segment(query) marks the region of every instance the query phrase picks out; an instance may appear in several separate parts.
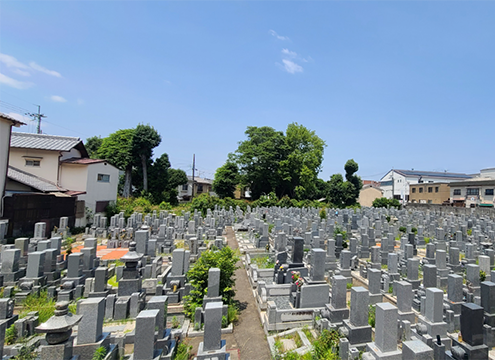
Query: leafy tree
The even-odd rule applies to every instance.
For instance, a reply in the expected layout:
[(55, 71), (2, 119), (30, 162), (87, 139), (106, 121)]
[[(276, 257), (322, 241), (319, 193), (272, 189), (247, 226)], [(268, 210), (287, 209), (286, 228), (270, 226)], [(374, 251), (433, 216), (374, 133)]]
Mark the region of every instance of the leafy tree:
[(257, 127), (249, 126), (245, 133), (248, 139), (239, 143), (238, 149), (231, 157), (238, 165), (241, 176), (241, 183), (250, 187), (252, 198), (257, 199), (262, 195), (275, 191), (282, 181), (279, 171), (279, 163), (286, 158), (286, 146), (284, 133), (267, 126), (261, 127)]
[(143, 189), (148, 192), (148, 179), (147, 170), (149, 161), (153, 154), (153, 148), (157, 147), (161, 142), (161, 137), (158, 133), (151, 125), (138, 124), (134, 131), (134, 135), (132, 141), (132, 152), (135, 157), (136, 161), (140, 164), (142, 168), (143, 184)]
[(198, 260), (194, 265), (187, 273), (187, 278), (191, 285), (191, 290), (188, 296), (185, 297), (184, 311), (187, 316), (193, 317), (196, 307), (202, 307), (203, 297), (207, 294), (208, 280), (208, 272), (210, 268), (215, 267), (220, 269), (220, 295), (224, 304), (232, 305), (235, 292), (233, 288), (235, 284), (235, 277), (234, 279), (235, 270), (239, 268), (236, 264), (240, 259), (238, 253), (233, 250), (229, 247), (225, 247), (220, 250), (214, 249), (208, 250), (202, 253)]
[(187, 175), (183, 170), (179, 169), (172, 169), (174, 168), (168, 170), (169, 176), (168, 183), (163, 193), (164, 197), (164, 201), (166, 201), (174, 205), (178, 205), (177, 195), (178, 197), (178, 186), (182, 185), (187, 184), (188, 180)]
[(328, 195), (327, 200), (337, 207), (341, 208), (356, 205), (359, 194), (362, 187), (362, 182), (360, 176), (354, 175), (358, 169), (358, 164), (352, 159), (347, 161), (345, 165), (346, 177), (346, 182), (341, 174), (333, 174), (328, 184)]
[(280, 169), (283, 179), (282, 189), (279, 189), (279, 195), (287, 193), (294, 198), (301, 199), (312, 198), (316, 191), (316, 186), (317, 176), (320, 171), (324, 153), (325, 142), (312, 131), (303, 126), (296, 123), (288, 124), (285, 137), (286, 149), (286, 158), (280, 162)]
[(293, 198), (303, 199), (314, 198), (318, 195), (317, 176), (321, 168), (325, 143), (312, 131), (303, 126), (296, 123), (288, 124), (286, 134), (269, 127), (248, 127), (246, 131), (247, 140), (241, 141), (235, 153), (229, 155), (229, 161), (233, 162), (238, 166), (240, 177), (240, 183), (250, 187), (252, 198), (257, 200), (260, 196), (275, 192), (278, 198), (288, 195)]
[(132, 183), (133, 148), (133, 137), (135, 132), (134, 129), (126, 129), (122, 130), (119, 130), (103, 139), (102, 143), (98, 150), (97, 155), (100, 158), (106, 159), (116, 167), (125, 171), (125, 178), (123, 192), (123, 197), (128, 197), (131, 195)]
[(376, 208), (383, 208), (394, 207), (398, 209), (400, 209), (401, 205), (399, 201), (396, 199), (388, 199), (384, 197), (380, 198), (377, 198), (372, 202), (372, 206)]
[(98, 151), (101, 145), (102, 145), (103, 139), (99, 136), (92, 136), (94, 137), (87, 138), (85, 143), (85, 147), (87, 151), (90, 158), (94, 159), (98, 158)]
[(217, 169), (215, 174), (215, 178), (213, 182), (213, 189), (220, 198), (224, 198), (228, 197), (233, 198), (234, 196), (234, 192), (238, 183), (239, 172), (236, 164), (232, 162), (227, 161), (224, 165)]

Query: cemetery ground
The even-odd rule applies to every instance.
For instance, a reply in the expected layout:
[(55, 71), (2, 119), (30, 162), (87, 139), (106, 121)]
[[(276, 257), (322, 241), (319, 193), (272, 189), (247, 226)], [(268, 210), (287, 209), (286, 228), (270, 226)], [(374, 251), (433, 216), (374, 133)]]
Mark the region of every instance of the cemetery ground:
[[(47, 239), (43, 222), (35, 224), (35, 237), (15, 239), (13, 244), (2, 244), (0, 277), (3, 283), (0, 305), (0, 338), (6, 338), (5, 344), (0, 343), (0, 358), (24, 359), (23, 351), (42, 360), (68, 360), (78, 354), (79, 360), (116, 359), (150, 360), (221, 359), (362, 360), (453, 360), (493, 358), (495, 342), (495, 214), (476, 213), (456, 215), (452, 212), (364, 208), (322, 212), (311, 208), (258, 207), (253, 209), (216, 208), (173, 215), (165, 210), (148, 214), (134, 213), (127, 219), (122, 212), (109, 218), (96, 217), (95, 224), (72, 242), (63, 218)], [(238, 322), (231, 312), (233, 302), (238, 304)], [(241, 261), (233, 250), (239, 250)]]
[[(222, 337), (227, 341), (227, 349), (232, 349), (229, 351), (232, 360), (239, 359), (252, 359), (267, 360), (271, 359), (269, 348), (256, 307), (256, 302), (244, 268), (239, 262), (240, 268), (236, 270), (235, 276), (236, 280), (236, 294), (235, 299), (240, 305), (239, 321), (235, 324), (233, 334), (224, 334)], [(234, 249), (238, 249), (238, 245), (236, 237), (232, 227), (227, 227), (226, 231), (227, 245)], [(203, 338), (197, 337), (188, 339), (188, 343), (193, 346), (192, 352), (196, 354), (197, 348)]]

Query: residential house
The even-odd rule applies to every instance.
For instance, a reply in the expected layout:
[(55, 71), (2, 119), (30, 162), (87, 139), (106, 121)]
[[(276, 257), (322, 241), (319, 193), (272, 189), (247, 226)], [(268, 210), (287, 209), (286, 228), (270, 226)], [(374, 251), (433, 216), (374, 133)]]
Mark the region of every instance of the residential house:
[(194, 183), (192, 176), (188, 176), (188, 180), (187, 184), (181, 185), (178, 186), (178, 195), (179, 199), (184, 200), (190, 200), (193, 195), (193, 185), (194, 187), (194, 196), (196, 196), (204, 193), (208, 193), (211, 195), (215, 195), (212, 190), (213, 180), (199, 177), (194, 177)]
[(449, 202), (450, 198), (450, 188), (448, 183), (443, 183), (438, 182), (434, 183), (428, 183), (410, 184), (409, 187), (410, 188), (409, 201), (410, 203), (431, 204), (444, 204)]
[(93, 214), (103, 212), (108, 203), (116, 201), (119, 178), (119, 170), (105, 160), (95, 159), (90, 159), (81, 138), (40, 134), (20, 133), (12, 132), (8, 176), (9, 181), (6, 190), (6, 195), (25, 192), (62, 193), (69, 196), (77, 197), (75, 226), (86, 226), (88, 214)]
[(495, 198), (494, 194), (495, 188), (495, 168), (489, 168), (487, 169), (482, 169), (478, 175), (469, 180), (454, 182), (450, 183), (450, 198), (453, 206), (464, 207), (494, 207), (495, 203)]
[(409, 201), (410, 191), (409, 187), (411, 184), (428, 183), (437, 183), (435, 182), (449, 183), (455, 181), (461, 181), (469, 179), (473, 176), (471, 175), (459, 173), (424, 171), (412, 170), (404, 170), (392, 169), (382, 177), (380, 186), (386, 198), (394, 198), (399, 200), (404, 204)]
[(9, 159), (9, 147), (12, 129), (12, 127), (20, 127), (21, 125), (25, 125), (25, 123), (19, 121), (5, 114), (0, 113), (0, 219), (3, 215), (4, 204), (3, 199), (5, 194), (5, 190), (7, 175)]

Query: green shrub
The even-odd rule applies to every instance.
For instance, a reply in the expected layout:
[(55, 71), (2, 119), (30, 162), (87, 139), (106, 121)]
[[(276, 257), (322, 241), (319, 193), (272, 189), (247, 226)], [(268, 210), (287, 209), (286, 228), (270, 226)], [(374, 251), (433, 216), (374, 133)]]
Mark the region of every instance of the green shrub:
[(275, 264), (275, 262), (274, 261), (270, 259), (269, 255), (265, 255), (265, 256), (251, 258), (251, 264), (253, 264), (257, 265), (259, 269), (261, 269), (274, 268)]
[(346, 286), (347, 289), (351, 289), (353, 286), (353, 284), (351, 283), (347, 283)]
[(184, 312), (188, 317), (192, 318), (194, 314), (195, 309), (202, 306), (203, 298), (207, 293), (208, 279), (208, 272), (210, 268), (215, 267), (220, 268), (220, 295), (224, 304), (232, 305), (235, 292), (233, 288), (235, 284), (235, 280), (234, 276), (239, 258), (238, 252), (234, 251), (229, 247), (225, 247), (220, 250), (211, 249), (204, 252), (189, 270), (186, 277), (191, 284), (191, 289), (189, 295), (185, 296), (184, 308)]
[(228, 325), (229, 324), (228, 319), (226, 316), (222, 316), (222, 321), (221, 326), (222, 328), (226, 328)]
[(486, 280), (486, 275), (485, 271), (480, 270), (479, 273), (480, 282), (482, 282)]
[(190, 353), (193, 347), (187, 344), (189, 343), (182, 341), (177, 345), (176, 349), (176, 353), (174, 357), (173, 356), (174, 360), (189, 360), (191, 354)]
[(14, 324), (13, 324), (8, 328), (6, 329), (5, 334), (5, 343), (6, 345), (10, 345), (14, 344), (17, 339), (18, 335), (17, 336), (17, 331)]
[(407, 228), (403, 226), (401, 226), (400, 228), (399, 226), (399, 231), (405, 234), (407, 232)]
[(179, 328), (180, 324), (180, 323), (176, 316), (173, 316), (171, 321), (172, 327), (173, 328)]
[(228, 306), (228, 322), (231, 323), (236, 323), (238, 320), (238, 310), (236, 305), (233, 304)]
[(107, 350), (105, 347), (101, 346), (97, 348), (92, 358), (92, 360), (104, 360), (107, 354)]
[(25, 317), (30, 312), (37, 311), (39, 314), (39, 322), (40, 324), (45, 322), (54, 315), (55, 307), (55, 299), (49, 299), (46, 290), (41, 291), (39, 296), (32, 294), (27, 296), (23, 303), (22, 311), (19, 316), (21, 318)]
[(369, 306), (368, 317), (368, 322), (370, 326), (375, 327), (375, 319), (376, 307), (375, 305), (371, 305)]

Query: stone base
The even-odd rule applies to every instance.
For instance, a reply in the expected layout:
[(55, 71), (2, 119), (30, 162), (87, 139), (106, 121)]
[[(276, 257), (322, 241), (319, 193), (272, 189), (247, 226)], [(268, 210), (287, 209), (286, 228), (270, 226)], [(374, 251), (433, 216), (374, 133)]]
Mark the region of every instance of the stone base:
[(90, 292), (88, 295), (89, 298), (102, 297), (107, 297), (109, 293), (109, 290), (106, 290), (102, 292)]
[(329, 320), (331, 324), (339, 324), (343, 323), (344, 320), (349, 318), (349, 308), (347, 308), (335, 309), (331, 304), (327, 304), (326, 307), (330, 313)]
[(417, 290), (419, 287), (421, 283), (421, 280), (417, 279), (419, 280), (411, 280), (406, 278), (405, 281), (409, 282), (412, 286), (413, 291), (414, 290)]
[(32, 278), (27, 278), (25, 277), (20, 279), (19, 282), (19, 283), (28, 282), (33, 282), (34, 284), (34, 286), (42, 286), (46, 285), (46, 277), (44, 276), (40, 276), (42, 277)]
[(402, 360), (402, 351), (398, 350), (386, 352), (383, 352), (379, 349), (378, 348), (374, 342), (367, 344), (366, 351), (370, 353), (376, 360)]
[(217, 350), (211, 350), (205, 351), (203, 347), (204, 347), (204, 342), (200, 343), (198, 348), (197, 357), (194, 359), (201, 360), (211, 360), (209, 359), (227, 360), (228, 358), (228, 354), (226, 348), (226, 342), (225, 340), (221, 340), (221, 348)]
[(377, 303), (381, 303), (383, 299), (383, 298), (382, 294), (369, 294), (369, 301), (370, 305), (376, 304)]
[(356, 347), (361, 350), (364, 349), (367, 343), (371, 342), (372, 338), (372, 327), (368, 325), (366, 326), (355, 326), (351, 324), (349, 320), (344, 320), (343, 322), (346, 329), (347, 329), (348, 333), (347, 337), (351, 346)]
[[(485, 345), (472, 346), (465, 342), (458, 342), (457, 340), (453, 339), (452, 340), (452, 347), (457, 346), (459, 346), (466, 352), (467, 356), (468, 354), (467, 359), (473, 360), (477, 360), (488, 359), (489, 350), (487, 346)], [(450, 355), (451, 357), (451, 353), (449, 350)]]
[(4, 281), (4, 286), (14, 286), (19, 279), (25, 276), (26, 271), (25, 267), (18, 270), (18, 271), (10, 273), (2, 273)]
[(63, 285), (66, 282), (70, 281), (74, 282), (75, 287), (76, 286), (81, 284), (84, 285), (86, 277), (83, 274), (82, 276), (74, 278), (65, 278), (61, 281)]
[(68, 360), (72, 358), (72, 339), (70, 339), (65, 342), (61, 344), (41, 346), (40, 349), (40, 360), (51, 360), (55, 359), (60, 360)]
[(416, 316), (414, 312), (412, 311), (408, 312), (404, 312), (398, 311), (398, 320), (401, 321), (407, 320), (408, 321), (412, 324), (415, 324), (416, 322)]
[[(161, 360), (162, 358), (162, 350), (155, 350), (152, 356), (154, 357), (150, 358), (148, 359), (150, 360)], [(132, 354), (129, 358), (129, 360), (133, 360), (138, 359), (134, 357), (134, 354)]]
[(92, 360), (94, 354), (96, 350), (100, 347), (104, 347), (108, 349), (110, 344), (110, 333), (103, 333), (99, 341), (95, 343), (87, 344), (77, 344), (77, 337), (74, 341), (73, 350), (73, 355), (78, 355), (80, 360)]

